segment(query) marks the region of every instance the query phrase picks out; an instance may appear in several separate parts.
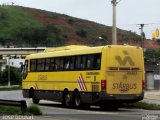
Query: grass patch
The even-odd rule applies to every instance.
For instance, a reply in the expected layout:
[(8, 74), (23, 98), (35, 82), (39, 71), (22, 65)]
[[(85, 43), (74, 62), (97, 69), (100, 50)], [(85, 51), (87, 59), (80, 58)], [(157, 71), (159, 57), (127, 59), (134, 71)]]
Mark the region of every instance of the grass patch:
[(22, 114), (22, 113), (21, 109), (17, 107), (7, 106), (0, 105), (0, 115), (4, 115), (2, 114), (9, 115), (18, 115)]
[(42, 115), (42, 113), (39, 107), (37, 106), (39, 105), (33, 104), (27, 108), (27, 112), (32, 114), (35, 115)]
[(10, 106), (0, 105), (0, 115), (42, 115), (42, 113), (39, 107), (37, 106), (39, 105), (34, 105), (34, 104), (30, 106), (29, 106), (25, 112), (20, 110), (22, 109), (20, 107), (16, 107)]
[(149, 103), (143, 102), (135, 102), (137, 103), (130, 104), (126, 104), (122, 107), (133, 108), (135, 108), (149, 110), (160, 110), (160, 105), (156, 104)]

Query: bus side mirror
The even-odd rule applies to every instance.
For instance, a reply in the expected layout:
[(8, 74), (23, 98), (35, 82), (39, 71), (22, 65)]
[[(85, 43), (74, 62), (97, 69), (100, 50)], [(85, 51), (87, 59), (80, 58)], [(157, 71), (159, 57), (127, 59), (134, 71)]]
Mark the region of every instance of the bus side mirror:
[(23, 63), (20, 68), (20, 71), (23, 72), (24, 68), (24, 67)]

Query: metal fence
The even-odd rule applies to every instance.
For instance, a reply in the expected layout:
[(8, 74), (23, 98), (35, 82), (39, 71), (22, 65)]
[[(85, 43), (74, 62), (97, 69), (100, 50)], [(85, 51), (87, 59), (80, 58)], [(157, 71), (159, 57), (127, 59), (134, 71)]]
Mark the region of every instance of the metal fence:
[(17, 101), (13, 100), (8, 100), (0, 99), (0, 105), (14, 106), (20, 107), (22, 111), (26, 111), (27, 107), (26, 101), (24, 100)]

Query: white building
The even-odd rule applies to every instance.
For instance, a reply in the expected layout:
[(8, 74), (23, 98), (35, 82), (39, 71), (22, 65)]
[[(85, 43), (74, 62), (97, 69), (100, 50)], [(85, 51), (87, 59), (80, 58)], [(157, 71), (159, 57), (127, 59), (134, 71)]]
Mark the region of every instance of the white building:
[(18, 68), (22, 67), (20, 66), (23, 65), (25, 60), (25, 57), (20, 55), (12, 55), (8, 56), (4, 55), (2, 58), (2, 60), (3, 60), (6, 62), (1, 65), (1, 70), (3, 71), (6, 67), (6, 66), (10, 65), (9, 66)]

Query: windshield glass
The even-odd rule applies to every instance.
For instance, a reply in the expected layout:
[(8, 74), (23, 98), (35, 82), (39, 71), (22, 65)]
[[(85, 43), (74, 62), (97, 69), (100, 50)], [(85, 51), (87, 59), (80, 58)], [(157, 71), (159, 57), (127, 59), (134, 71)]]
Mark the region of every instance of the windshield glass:
[(23, 79), (25, 79), (28, 73), (28, 60), (26, 60), (24, 65), (23, 66)]

